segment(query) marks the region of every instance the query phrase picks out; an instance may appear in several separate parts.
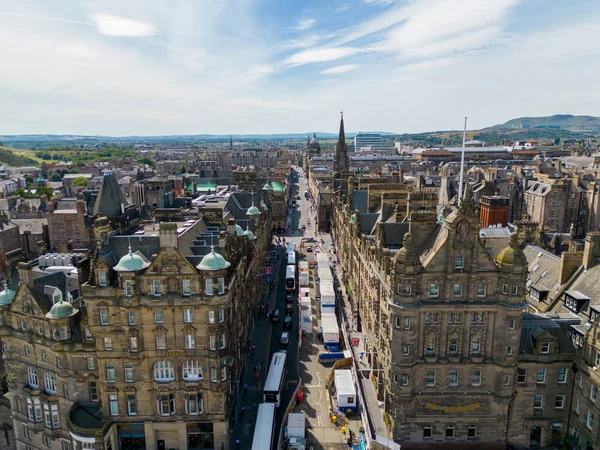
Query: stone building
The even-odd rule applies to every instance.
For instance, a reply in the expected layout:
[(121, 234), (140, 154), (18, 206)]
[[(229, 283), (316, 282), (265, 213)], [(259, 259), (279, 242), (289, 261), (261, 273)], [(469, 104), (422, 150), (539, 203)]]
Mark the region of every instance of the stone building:
[(13, 420), (18, 450), (49, 448), (53, 450), (106, 449), (228, 449), (229, 410), (239, 398), (238, 380), (244, 369), (266, 250), (270, 242), (270, 216), (253, 205), (246, 213), (250, 219), (245, 231), (230, 218), (226, 227), (213, 224), (196, 239), (211, 243), (206, 252), (200, 254), (198, 245), (189, 257), (179, 252), (177, 223), (161, 223), (158, 236), (110, 236), (110, 222), (105, 216), (95, 219), (93, 229), (95, 249), (93, 259), (80, 262), (78, 267), (80, 290), (71, 289), (64, 274), (60, 272), (40, 276), (29, 264), (21, 263), (18, 275), (0, 295), (0, 332), (4, 345)]
[(51, 202), (47, 215), (50, 250), (63, 253), (76, 251), (87, 252), (89, 247), (90, 242), (89, 233), (86, 224), (87, 210), (85, 202), (81, 199), (76, 200), (72, 199), (66, 200), (54, 199)]

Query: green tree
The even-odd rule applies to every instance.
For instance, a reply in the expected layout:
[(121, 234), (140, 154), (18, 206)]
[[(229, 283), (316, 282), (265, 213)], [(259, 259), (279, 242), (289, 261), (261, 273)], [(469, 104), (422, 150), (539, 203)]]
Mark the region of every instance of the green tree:
[(180, 172), (181, 174), (185, 174), (187, 171), (185, 167), (186, 166), (181, 166)]
[(80, 177), (77, 177), (73, 180), (72, 185), (73, 187), (77, 187), (81, 186), (84, 187), (88, 186), (89, 182), (88, 178), (82, 176), (78, 176)]
[(61, 181), (61, 179), (62, 179), (60, 174), (56, 172), (55, 172), (50, 175), (50, 181), (55, 182)]
[(146, 164), (152, 167), (152, 168), (156, 168), (156, 162), (147, 157), (146, 157), (139, 159), (137, 162), (139, 163)]

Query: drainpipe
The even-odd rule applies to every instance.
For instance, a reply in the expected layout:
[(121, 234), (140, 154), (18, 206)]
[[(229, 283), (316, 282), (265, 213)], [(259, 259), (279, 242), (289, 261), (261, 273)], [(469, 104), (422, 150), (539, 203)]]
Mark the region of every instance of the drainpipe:
[[(505, 434), (505, 443), (508, 443), (508, 437), (510, 420), (512, 407), (512, 404), (515, 399), (517, 395), (517, 391), (515, 390), (512, 395), (512, 397), (508, 404), (507, 417), (506, 427)], [(507, 447), (508, 449), (508, 444)]]
[(569, 402), (568, 416), (567, 421), (567, 425), (566, 430), (568, 436), (569, 432), (571, 420), (572, 406), (573, 400), (573, 396), (575, 384), (575, 380), (576, 374), (578, 371), (577, 365), (574, 363), (572, 367), (573, 377), (572, 375), (571, 390)]

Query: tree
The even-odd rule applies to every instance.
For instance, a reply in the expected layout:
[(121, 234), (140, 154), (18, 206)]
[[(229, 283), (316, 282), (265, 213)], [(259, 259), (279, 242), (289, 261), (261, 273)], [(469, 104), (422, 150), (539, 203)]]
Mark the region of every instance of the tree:
[(55, 182), (61, 181), (61, 175), (59, 173), (55, 172), (50, 175), (50, 181)]
[(80, 187), (78, 186), (86, 187), (89, 183), (89, 182), (88, 178), (82, 176), (78, 176), (80, 177), (77, 177), (73, 180), (72, 185), (74, 187)]
[(147, 157), (146, 157), (139, 159), (137, 162), (139, 163), (146, 164), (152, 167), (153, 169), (156, 168), (156, 162)]
[(181, 174), (185, 174), (187, 172), (185, 166), (182, 166), (180, 170), (180, 172)]

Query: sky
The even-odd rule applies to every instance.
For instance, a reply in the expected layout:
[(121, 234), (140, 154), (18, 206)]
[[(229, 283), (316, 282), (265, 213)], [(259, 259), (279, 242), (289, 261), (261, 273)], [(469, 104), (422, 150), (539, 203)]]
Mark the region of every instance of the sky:
[(469, 117), (469, 129), (478, 129), (517, 117), (559, 114), (599, 114), (600, 32), (600, 3), (596, 0), (287, 0), (0, 0), (0, 134), (60, 134), (139, 135), (317, 132), (337, 132), (342, 109), (347, 132), (378, 131), (409, 133), (462, 128), (465, 115)]

